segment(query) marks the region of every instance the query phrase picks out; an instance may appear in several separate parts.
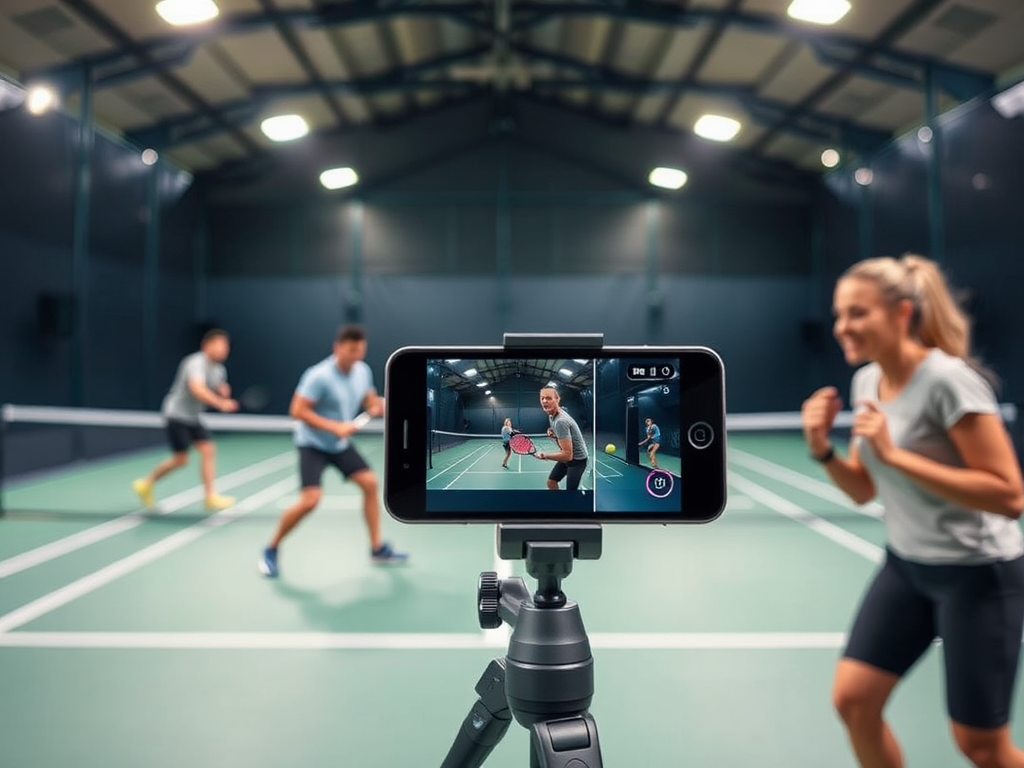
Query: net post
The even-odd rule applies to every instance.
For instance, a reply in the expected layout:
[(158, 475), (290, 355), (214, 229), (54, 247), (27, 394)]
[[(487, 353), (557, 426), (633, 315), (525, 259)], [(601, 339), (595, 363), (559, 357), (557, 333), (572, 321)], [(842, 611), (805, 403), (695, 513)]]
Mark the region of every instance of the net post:
[(11, 408), (7, 403), (0, 405), (0, 517), (4, 517), (6, 509), (4, 501), (5, 497), (5, 486), (6, 470), (5, 455), (7, 432), (8, 413)]

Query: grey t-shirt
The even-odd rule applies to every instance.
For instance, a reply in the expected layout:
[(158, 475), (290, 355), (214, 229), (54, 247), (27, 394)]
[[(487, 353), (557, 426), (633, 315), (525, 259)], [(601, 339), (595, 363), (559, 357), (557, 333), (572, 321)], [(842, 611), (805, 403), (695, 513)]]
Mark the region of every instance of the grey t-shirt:
[(225, 383), (227, 379), (225, 366), (209, 360), (201, 350), (185, 357), (179, 365), (175, 378), (169, 391), (163, 401), (161, 412), (165, 418), (194, 424), (199, 422), (199, 417), (205, 407), (203, 403), (195, 398), (189, 389), (189, 381), (199, 377), (209, 389), (216, 391), (220, 384)]
[[(965, 508), (932, 493), (896, 469), (880, 463), (869, 444), (855, 437), (862, 463), (870, 473), (882, 504), (889, 545), (897, 554), (910, 560), (931, 563), (975, 563), (1014, 559), (1024, 553), (1024, 537), (1018, 522), (1002, 515)], [(918, 366), (906, 386), (891, 401), (879, 402), (878, 387), (882, 372), (876, 363), (865, 365), (854, 374), (852, 385), (852, 402), (867, 399), (878, 403), (887, 420), (888, 430), (894, 445), (950, 466), (965, 466), (947, 431), (967, 413), (998, 413), (998, 406), (992, 388), (985, 379), (963, 361), (934, 348)]]
[(589, 455), (582, 433), (574, 419), (561, 408), (557, 416), (549, 416), (549, 423), (555, 437), (560, 440), (571, 437), (574, 460), (587, 459)]

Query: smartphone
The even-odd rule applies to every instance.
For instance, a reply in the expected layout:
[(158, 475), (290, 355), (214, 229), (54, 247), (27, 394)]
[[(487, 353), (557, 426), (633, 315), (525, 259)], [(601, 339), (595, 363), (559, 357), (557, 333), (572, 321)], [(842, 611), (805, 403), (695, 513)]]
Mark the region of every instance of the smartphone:
[(719, 517), (726, 503), (724, 366), (718, 354), (706, 347), (642, 347), (511, 349), (504, 347), (405, 347), (391, 354), (386, 369), (384, 502), (391, 516), (406, 523), (586, 522), (615, 523), (707, 523)]

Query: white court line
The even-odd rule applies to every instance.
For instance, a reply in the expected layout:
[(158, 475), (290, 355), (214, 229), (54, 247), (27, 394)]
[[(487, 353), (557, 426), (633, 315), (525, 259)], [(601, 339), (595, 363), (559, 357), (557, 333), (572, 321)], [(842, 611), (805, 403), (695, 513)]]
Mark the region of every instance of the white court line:
[(830, 483), (815, 479), (771, 461), (738, 449), (730, 448), (729, 452), (731, 461), (740, 466), (771, 477), (810, 494), (843, 507), (871, 517), (878, 518), (882, 516), (883, 508), (878, 502), (873, 501), (865, 505), (859, 505), (854, 502), (844, 493)]
[[(196, 486), (166, 498), (157, 509), (145, 514), (138, 510), (133, 512), (0, 561), (0, 578), (4, 578), (83, 548), (139, 526), (153, 515), (162, 515), (179, 510), (203, 498), (203, 486)], [(294, 454), (289, 451), (218, 478), (217, 485), (220, 490), (227, 490), (290, 465), (293, 461)]]
[(465, 468), (452, 480), (445, 486), (444, 490), (448, 489), (460, 479), (468, 471), (487, 455), (493, 446), (488, 445), (476, 460)]
[(794, 503), (733, 472), (729, 472), (729, 483), (757, 502), (809, 528), (819, 534), (874, 563), (881, 563), (884, 557), (883, 549), (808, 511)]
[[(484, 633), (426, 633), (228, 632), (15, 632), (0, 635), (0, 647), (23, 648), (230, 650), (312, 650), (335, 649), (358, 650), (422, 650), (493, 649), (497, 643)], [(778, 650), (841, 649), (845, 644), (846, 634), (842, 632), (756, 632), (742, 633), (695, 632), (691, 633), (589, 633), (591, 648), (613, 650), (649, 650), (672, 649), (699, 650)]]
[[(509, 474), (509, 470), (473, 470), (471, 474)], [(549, 474), (549, 472), (545, 470), (527, 470), (520, 473), (524, 474)]]
[(462, 462), (471, 458), (482, 449), (491, 447), (489, 446), (481, 446), (481, 447), (455, 461), (451, 464), (427, 479), (428, 483), (436, 479), (449, 470), (453, 468)]
[(160, 558), (196, 540), (210, 531), (222, 526), (264, 504), (276, 501), (281, 495), (294, 491), (296, 479), (292, 476), (278, 482), (244, 499), (232, 507), (202, 520), (161, 540), (6, 614), (0, 617), (0, 635), (38, 618), (54, 610)]

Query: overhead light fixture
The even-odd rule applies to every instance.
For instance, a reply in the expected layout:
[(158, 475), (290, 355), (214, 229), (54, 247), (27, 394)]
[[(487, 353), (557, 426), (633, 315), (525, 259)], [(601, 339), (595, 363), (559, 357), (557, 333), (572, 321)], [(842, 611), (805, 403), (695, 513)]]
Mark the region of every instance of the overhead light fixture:
[(213, 0), (162, 0), (155, 5), (158, 14), (168, 23), (175, 26), (184, 26), (202, 23), (217, 17), (219, 13), (219, 8)]
[(740, 130), (740, 124), (737, 120), (725, 116), (710, 114), (705, 114), (694, 124), (694, 131), (697, 135), (709, 140), (720, 142), (727, 142), (733, 140)]
[(846, 0), (793, 0), (787, 11), (788, 15), (794, 19), (822, 25), (831, 25), (836, 23), (846, 15), (851, 10), (851, 3)]
[(474, 376), (478, 373), (477, 369), (471, 367), (464, 372), (464, 375), (468, 377)]
[(358, 182), (358, 176), (354, 169), (347, 167), (340, 167), (323, 171), (320, 175), (320, 182), (326, 189), (333, 190), (352, 186)]
[(270, 140), (277, 142), (285, 142), (295, 140), (309, 134), (309, 126), (302, 116), (294, 114), (286, 114), (267, 118), (261, 122), (261, 130)]
[(581, 365), (585, 365), (588, 361), (589, 360), (583, 359), (574, 359), (574, 363), (575, 362)]
[(558, 370), (560, 374), (566, 377), (570, 377), (572, 375), (572, 371), (566, 368), (562, 368)]
[(869, 186), (873, 181), (873, 171), (869, 168), (865, 167), (857, 168), (854, 174), (854, 179), (856, 183), (862, 186)]
[(676, 190), (681, 188), (686, 183), (688, 178), (686, 173), (680, 169), (665, 167), (658, 167), (651, 170), (647, 179), (651, 185), (667, 189)]
[(488, 382), (485, 381), (477, 383), (478, 388), (483, 388), (488, 386)]
[(1023, 81), (997, 94), (991, 98), (991, 103), (994, 109), (1005, 119), (1009, 119), (1024, 114), (1024, 81)]
[(926, 125), (920, 127), (917, 132), (917, 137), (920, 142), (926, 144), (932, 141), (934, 133), (931, 127)]
[(492, 393), (492, 391), (488, 389), (489, 390), (486, 390), (484, 394), (489, 397)]
[(827, 168), (833, 168), (839, 164), (841, 157), (838, 151), (832, 148), (829, 148), (824, 150), (821, 154), (820, 160), (823, 166)]
[(159, 158), (157, 151), (148, 147), (141, 152), (141, 161), (144, 165), (151, 166), (156, 164)]
[(25, 102), (27, 110), (33, 115), (42, 115), (57, 106), (58, 102), (58, 98), (56, 93), (51, 87), (43, 85), (29, 87), (26, 97)]

